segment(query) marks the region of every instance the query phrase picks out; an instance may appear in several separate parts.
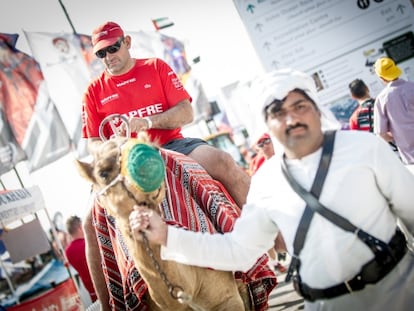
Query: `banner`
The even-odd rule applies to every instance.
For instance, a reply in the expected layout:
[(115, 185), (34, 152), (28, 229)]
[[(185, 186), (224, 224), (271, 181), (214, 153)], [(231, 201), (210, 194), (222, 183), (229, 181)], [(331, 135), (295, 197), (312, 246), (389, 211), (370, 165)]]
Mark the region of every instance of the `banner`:
[(24, 31), (34, 57), (39, 63), (45, 78), (46, 83), (50, 94), (64, 123), (66, 129), (77, 150), (78, 158), (87, 154), (86, 147), (86, 142), (81, 135), (82, 122), (81, 118), (82, 96), (93, 76), (102, 71), (102, 64), (90, 53), (91, 46), (85, 35), (81, 38), (75, 34), (59, 33), (31, 32)]
[(35, 311), (51, 310), (56, 311), (84, 311), (85, 309), (82, 304), (81, 299), (77, 291), (72, 279), (68, 279), (68, 280), (58, 285), (54, 288), (39, 296), (35, 298), (21, 303), (12, 307), (7, 308), (8, 311), (28, 311), (26, 310)]
[(0, 192), (0, 221), (3, 226), (14, 221), (21, 219), (28, 215), (35, 213), (40, 210), (45, 208), (44, 200), (40, 188), (37, 186), (32, 186), (32, 187), (13, 190), (8, 190)]
[(140, 31), (136, 32), (127, 32), (127, 34), (131, 36), (132, 42), (130, 51), (132, 56), (136, 58), (142, 58), (157, 57), (164, 60), (174, 71), (181, 79), (183, 75), (190, 73), (191, 68), (187, 61), (184, 44), (175, 38), (164, 35), (157, 32), (149, 32)]
[(94, 53), (93, 52), (93, 48), (91, 38), (91, 36), (87, 35), (79, 34), (77, 35), (80, 41), (80, 46), (82, 54), (87, 66), (91, 79), (95, 78), (96, 77), (102, 73), (104, 69), (104, 66), (100, 59), (96, 57)]
[(206, 116), (211, 108), (208, 100), (201, 83), (194, 75), (191, 75), (191, 66), (188, 64), (184, 44), (175, 38), (164, 35), (157, 32), (149, 32), (140, 31), (136, 32), (127, 32), (127, 34), (131, 36), (132, 40), (130, 52), (133, 57), (138, 58), (145, 58), (156, 57), (164, 60), (174, 71), (181, 80), (184, 86), (191, 96), (193, 100), (194, 116), (196, 120), (201, 119)]
[(6, 173), (12, 169), (19, 162), (26, 159), (26, 155), (21, 148), (17, 143), (12, 132), (9, 124), (7, 121), (6, 116), (3, 109), (3, 103), (1, 98), (3, 93), (0, 93), (0, 176)]
[(17, 142), (24, 151), (28, 160), (28, 168), (29, 172), (36, 170), (60, 158), (69, 152), (70, 148), (70, 141), (60, 117), (47, 90), (43, 76), (38, 63), (33, 58), (22, 52), (16, 49), (15, 45), (18, 38), (18, 34), (6, 34), (0, 33), (0, 83), (1, 87), (0, 100), (8, 123)]

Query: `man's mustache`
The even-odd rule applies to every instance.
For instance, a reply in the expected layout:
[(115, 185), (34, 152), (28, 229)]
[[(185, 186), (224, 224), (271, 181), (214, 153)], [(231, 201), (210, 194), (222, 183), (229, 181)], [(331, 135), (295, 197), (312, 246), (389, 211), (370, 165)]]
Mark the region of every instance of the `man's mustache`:
[(303, 127), (305, 129), (309, 128), (307, 126), (307, 125), (299, 123), (296, 124), (288, 127), (287, 127), (285, 132), (287, 136), (288, 134), (289, 136), (290, 131), (296, 128)]

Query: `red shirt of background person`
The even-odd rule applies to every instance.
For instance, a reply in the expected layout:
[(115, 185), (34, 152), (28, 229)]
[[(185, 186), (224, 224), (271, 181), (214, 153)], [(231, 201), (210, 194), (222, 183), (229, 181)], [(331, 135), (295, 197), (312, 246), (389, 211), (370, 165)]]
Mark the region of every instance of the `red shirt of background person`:
[(72, 238), (72, 240), (65, 250), (66, 258), (67, 256), (68, 261), (72, 266), (78, 273), (85, 287), (89, 293), (91, 299), (93, 303), (97, 298), (90, 274), (86, 259), (84, 233), (81, 220), (78, 216), (71, 216), (66, 223), (67, 230)]
[(254, 147), (257, 152), (257, 154), (253, 160), (251, 164), (251, 171), (250, 169), (251, 175), (252, 175), (257, 172), (257, 171), (265, 161), (266, 160), (273, 156), (275, 153), (272, 141), (270, 136), (268, 133), (264, 133), (256, 142), (254, 146)]

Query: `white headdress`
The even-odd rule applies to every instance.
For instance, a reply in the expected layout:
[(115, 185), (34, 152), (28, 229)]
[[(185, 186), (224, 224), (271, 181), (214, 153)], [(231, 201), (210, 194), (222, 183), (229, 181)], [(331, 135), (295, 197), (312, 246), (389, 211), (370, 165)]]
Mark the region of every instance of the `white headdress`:
[(300, 71), (299, 71), (288, 68), (286, 69), (276, 70), (268, 73), (264, 76), (261, 82), (263, 83), (262, 96), (262, 104), (261, 108), (263, 113), (264, 108), (268, 106), (273, 100), (282, 100), (287, 96), (289, 92), (296, 88), (305, 91), (308, 96), (315, 102), (321, 112), (322, 130), (335, 129), (340, 129), (341, 125), (335, 117), (330, 109), (324, 106), (320, 105), (314, 80), (308, 75)]

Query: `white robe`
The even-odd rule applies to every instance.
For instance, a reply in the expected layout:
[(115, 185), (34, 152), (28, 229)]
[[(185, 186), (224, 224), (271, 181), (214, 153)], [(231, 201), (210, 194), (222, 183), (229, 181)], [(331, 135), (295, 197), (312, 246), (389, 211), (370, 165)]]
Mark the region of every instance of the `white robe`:
[[(414, 177), (395, 155), (384, 140), (370, 133), (354, 131), (339, 131), (336, 136), (333, 158), (320, 198), (322, 204), (372, 235), (386, 242), (390, 240), (395, 232), (398, 217), (404, 223), (410, 233), (414, 233)], [(281, 172), (280, 157), (275, 156), (263, 164), (257, 173), (253, 176), (246, 204), (232, 232), (222, 235), (195, 234), (169, 227), (167, 246), (162, 248), (163, 259), (175, 260), (183, 263), (209, 267), (225, 270), (248, 270), (259, 256), (272, 247), (274, 239), (279, 229), (283, 234), (289, 253), (293, 253), (293, 243), (297, 227), (305, 206), (304, 201), (291, 189)], [(373, 253), (353, 234), (344, 231), (316, 213), (309, 228), (305, 244), (300, 255), (301, 261), (300, 273), (303, 281), (312, 288), (326, 288), (353, 278), (359, 271), (362, 265), (374, 257)], [(306, 302), (306, 310), (381, 310), (392, 301), (392, 306), (402, 300), (400, 308), (390, 308), (390, 310), (407, 310), (414, 305), (414, 259), (410, 254), (405, 256), (401, 263), (380, 282), (361, 291), (329, 300), (312, 303)], [(306, 189), (310, 189), (316, 172), (321, 154), (321, 149), (299, 160), (287, 160), (289, 170), (297, 181)]]

